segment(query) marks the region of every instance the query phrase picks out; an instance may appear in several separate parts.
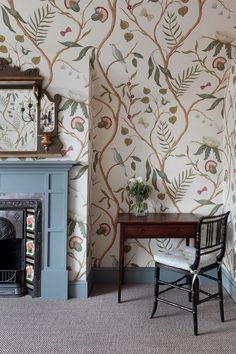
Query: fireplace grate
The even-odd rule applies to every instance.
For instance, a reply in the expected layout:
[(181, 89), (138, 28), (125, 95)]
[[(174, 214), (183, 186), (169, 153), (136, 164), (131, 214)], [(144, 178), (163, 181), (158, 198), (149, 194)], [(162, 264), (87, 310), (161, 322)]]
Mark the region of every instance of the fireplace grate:
[(18, 283), (21, 278), (24, 277), (24, 270), (1, 270), (0, 273), (0, 283), (14, 283), (14, 284)]

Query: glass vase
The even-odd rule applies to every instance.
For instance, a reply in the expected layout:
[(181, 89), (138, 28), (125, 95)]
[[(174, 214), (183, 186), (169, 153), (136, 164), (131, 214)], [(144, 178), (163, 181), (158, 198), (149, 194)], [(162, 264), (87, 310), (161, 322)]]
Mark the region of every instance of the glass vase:
[(140, 216), (145, 215), (144, 202), (144, 201), (139, 199), (135, 199), (135, 201), (133, 209), (133, 214), (136, 216)]

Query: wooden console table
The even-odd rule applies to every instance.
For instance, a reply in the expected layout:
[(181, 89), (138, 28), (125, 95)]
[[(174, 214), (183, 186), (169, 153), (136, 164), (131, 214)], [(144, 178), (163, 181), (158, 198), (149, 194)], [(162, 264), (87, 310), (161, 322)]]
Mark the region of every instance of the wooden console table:
[(126, 239), (139, 239), (162, 238), (185, 238), (188, 245), (189, 243), (189, 238), (194, 238), (196, 234), (196, 229), (199, 219), (196, 215), (189, 213), (149, 213), (143, 216), (134, 216), (133, 214), (121, 213), (118, 217), (117, 223), (120, 223), (120, 237), (119, 260), (119, 269), (118, 292), (118, 303), (121, 303), (121, 288), (124, 278), (124, 244)]

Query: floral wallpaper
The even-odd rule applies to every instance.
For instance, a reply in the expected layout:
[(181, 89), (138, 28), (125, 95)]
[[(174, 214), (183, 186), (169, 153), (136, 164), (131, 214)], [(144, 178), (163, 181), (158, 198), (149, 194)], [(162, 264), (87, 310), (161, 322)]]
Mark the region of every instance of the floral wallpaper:
[[(158, 212), (192, 212), (201, 214), (222, 212), (225, 203), (223, 185), (225, 167), (223, 163), (226, 154), (223, 138), (226, 121), (224, 100), (235, 54), (235, 16), (236, 6), (233, 1), (126, 1), (121, 7), (120, 2), (110, 4), (111, 13), (110, 28), (96, 55), (93, 86), (92, 114), (94, 127), (93, 144), (93, 188), (96, 192), (92, 201), (94, 226), (93, 239), (93, 260), (95, 266), (116, 266), (118, 261), (118, 241), (116, 225), (116, 216), (119, 211), (132, 211), (133, 205), (127, 194), (126, 187), (130, 178), (136, 176), (142, 176), (152, 187), (152, 194), (147, 203), (148, 210)], [(126, 265), (132, 267), (153, 265), (152, 255), (156, 248), (172, 248), (175, 241), (168, 239), (147, 240), (132, 240), (126, 244)], [(232, 271), (233, 263), (226, 259), (227, 267)], [(228, 252), (233, 253), (232, 248), (228, 247)]]
[[(38, 0), (34, 1), (2, 0), (0, 4), (1, 23), (0, 28), (0, 54), (12, 63), (23, 68), (37, 66), (45, 77), (44, 86), (52, 94), (59, 93), (63, 97), (59, 115), (60, 137), (63, 143), (63, 158), (81, 162), (71, 170), (69, 190), (68, 261), (70, 272), (70, 279), (76, 281), (85, 279), (91, 266), (100, 267), (116, 267), (118, 257), (118, 233), (116, 221), (119, 211), (132, 212), (133, 205), (127, 193), (126, 187), (130, 178), (140, 176), (153, 188), (145, 207), (150, 211), (161, 212), (192, 212), (200, 214), (216, 213), (228, 208), (232, 209), (231, 216), (232, 231), (234, 231), (234, 182), (232, 173), (234, 169), (235, 103), (235, 74), (232, 68), (235, 58), (236, 32), (236, 5), (234, 0), (87, 0)], [(156, 248), (172, 248), (175, 241), (168, 239), (134, 240), (127, 243), (125, 260), (127, 267), (152, 266), (152, 255)], [(227, 251), (226, 266), (234, 278), (234, 261), (235, 237), (232, 232)], [(87, 223), (87, 210), (89, 210), (89, 223)]]
[(235, 145), (236, 134), (235, 119), (235, 100), (236, 96), (235, 85), (236, 84), (235, 59), (234, 60), (231, 69), (231, 74), (227, 91), (225, 102), (225, 114), (224, 143), (224, 149), (225, 153), (223, 163), (224, 164), (223, 185), (224, 194), (225, 208), (226, 209), (231, 211), (231, 224), (229, 230), (227, 241), (227, 248), (225, 260), (225, 263), (230, 274), (232, 278), (236, 279), (236, 209), (236, 196), (235, 192), (236, 184), (236, 171), (235, 158), (236, 154)]

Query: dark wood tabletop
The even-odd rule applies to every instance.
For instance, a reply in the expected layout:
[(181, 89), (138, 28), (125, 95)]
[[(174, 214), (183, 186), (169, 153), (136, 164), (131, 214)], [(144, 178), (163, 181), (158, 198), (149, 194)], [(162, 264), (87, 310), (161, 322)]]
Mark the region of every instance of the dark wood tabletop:
[(142, 216), (135, 216), (134, 214), (130, 213), (119, 213), (117, 222), (120, 223), (125, 224), (136, 223), (140, 224), (141, 223), (156, 224), (161, 223), (159, 224), (168, 223), (195, 223), (199, 221), (199, 217), (194, 214), (190, 213), (178, 213), (180, 214), (174, 213), (148, 213)]

